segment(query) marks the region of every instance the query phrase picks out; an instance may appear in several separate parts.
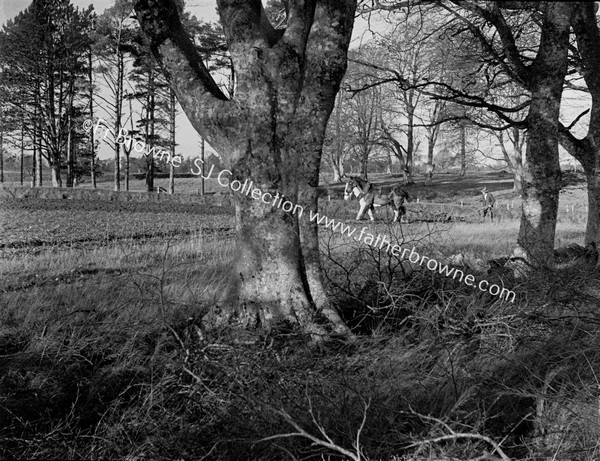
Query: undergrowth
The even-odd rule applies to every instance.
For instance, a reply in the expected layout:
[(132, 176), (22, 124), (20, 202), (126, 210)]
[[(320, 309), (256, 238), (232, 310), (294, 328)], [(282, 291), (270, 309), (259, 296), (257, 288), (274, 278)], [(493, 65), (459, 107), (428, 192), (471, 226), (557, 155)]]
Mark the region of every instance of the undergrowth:
[[(191, 459), (224, 460), (335, 459), (390, 460), (544, 459), (595, 460), (600, 456), (598, 398), (600, 359), (600, 317), (595, 307), (600, 297), (596, 272), (542, 273), (525, 282), (510, 282), (518, 297), (512, 304), (426, 270), (419, 271), (364, 244), (349, 245), (333, 235), (324, 235), (325, 264), (329, 288), (338, 309), (359, 337), (354, 343), (333, 342), (319, 348), (309, 347), (303, 335), (283, 328), (269, 332), (203, 331), (200, 320), (222, 285), (231, 255), (230, 244), (191, 240), (117, 249), (27, 258), (6, 264), (21, 276), (35, 274), (40, 257), (40, 279), (57, 281), (19, 286), (10, 277), (3, 278), (0, 320), (0, 457), (4, 459)], [(379, 229), (405, 245), (418, 245), (437, 257), (443, 234), (434, 226), (420, 236), (397, 227)]]

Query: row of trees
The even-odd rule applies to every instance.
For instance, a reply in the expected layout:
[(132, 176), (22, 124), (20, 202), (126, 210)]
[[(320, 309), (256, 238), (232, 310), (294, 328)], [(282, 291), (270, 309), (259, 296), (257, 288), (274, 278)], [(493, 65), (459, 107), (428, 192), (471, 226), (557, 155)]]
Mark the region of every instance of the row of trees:
[[(128, 135), (141, 140), (151, 149), (158, 146), (174, 155), (177, 101), (146, 46), (137, 22), (132, 18), (133, 0), (119, 0), (101, 15), (96, 17), (91, 8), (80, 12), (66, 0), (48, 2), (36, 2), (9, 23), (0, 37), (6, 45), (0, 58), (4, 61), (4, 122), (0, 144), (5, 131), (7, 143), (22, 153), (33, 151), (32, 184), (40, 186), (42, 181), (42, 157), (51, 166), (53, 186), (62, 186), (61, 172), (66, 170), (66, 186), (71, 187), (84, 176), (89, 176), (95, 188), (97, 175), (96, 159), (100, 141), (81, 129), (83, 119), (101, 116), (110, 121), (112, 132), (126, 131)], [(445, 34), (447, 17), (434, 12), (431, 21), (421, 25), (421, 14), (412, 10), (395, 19), (402, 27), (402, 33), (398, 27), (350, 53), (350, 64), (325, 141), (325, 159), (332, 169), (335, 181), (339, 181), (345, 166), (366, 176), (370, 170), (393, 172), (394, 168), (407, 171), (411, 181), (418, 149), (426, 151), (425, 164), (458, 167), (462, 176), (477, 152), (477, 126), (468, 120), (478, 113), (450, 101), (437, 98), (436, 93), (422, 86), (424, 81), (436, 81), (445, 84), (460, 80), (472, 82), (471, 75), (478, 63), (460, 54), (447, 53), (453, 47)], [(184, 25), (212, 71), (223, 70), (230, 77), (230, 64), (222, 33), (216, 25), (199, 23), (188, 15), (183, 16)], [(129, 189), (131, 145), (118, 144), (113, 138), (108, 140), (114, 153), (114, 188), (119, 191), (123, 176), (125, 190)], [(519, 186), (521, 169), (514, 143), (507, 150), (504, 143), (510, 136), (500, 138), (502, 158), (515, 174), (515, 185)], [(52, 42), (40, 24), (57, 22), (60, 16), (63, 23)], [(156, 163), (149, 155), (145, 169), (148, 190), (152, 190)], [(283, 10), (271, 1), (265, 11), (275, 19)], [(23, 47), (22, 42), (34, 29), (43, 33)], [(45, 70), (41, 69), (32, 49), (37, 49), (46, 64)], [(61, 123), (48, 124), (46, 114), (62, 119)], [(52, 54), (52, 43), (61, 44), (62, 53)], [(33, 80), (24, 83), (23, 72), (33, 76)], [(170, 189), (174, 188), (174, 173), (172, 167)], [(0, 159), (0, 181), (4, 168)], [(179, 1), (178, 10), (183, 12), (183, 4)]]
[[(98, 170), (97, 159), (100, 142), (108, 143), (114, 153), (114, 190), (120, 190), (123, 176), (125, 189), (129, 190), (131, 144), (117, 142), (117, 137), (83, 130), (83, 120), (100, 118), (108, 122), (107, 128), (116, 134), (122, 133), (144, 143), (150, 154), (145, 157), (146, 184), (149, 191), (154, 190), (154, 176), (157, 166), (152, 149), (156, 147), (168, 151), (171, 159), (175, 156), (177, 104), (176, 97), (154, 59), (134, 17), (132, 0), (115, 0), (115, 4), (98, 16), (91, 6), (83, 10), (74, 7), (69, 0), (34, 0), (30, 6), (8, 22), (0, 36), (0, 149), (20, 152), (21, 159), (27, 154), (33, 155), (31, 174), (33, 186), (42, 186), (42, 161), (50, 167), (53, 187), (62, 187), (65, 175), (68, 188), (87, 175), (95, 188)], [(223, 47), (218, 28), (214, 25), (200, 23), (193, 17), (184, 14), (186, 29), (202, 43), (205, 58), (214, 66), (223, 65), (222, 59), (213, 59)], [(170, 190), (174, 188), (174, 169), (170, 164), (171, 179)], [(176, 5), (183, 14), (183, 1)], [(0, 159), (0, 181), (4, 164)]]
[[(335, 116), (328, 132), (352, 133), (355, 138), (348, 140), (365, 160), (372, 151), (380, 147), (388, 134), (386, 112), (400, 111), (403, 137), (400, 143), (393, 142), (394, 131), (390, 130), (388, 151), (404, 151), (397, 157), (410, 168), (415, 147), (414, 126), (427, 131), (427, 162), (432, 163), (435, 144), (448, 128), (458, 137), (459, 159), (464, 170), (468, 140), (480, 140), (481, 136), (472, 136), (474, 129), (494, 135), (498, 149), (497, 155), (485, 154), (503, 161), (515, 175), (515, 188), (522, 188), (524, 204), (519, 241), (519, 255), (542, 265), (550, 264), (552, 260), (558, 201), (561, 179), (558, 149), (560, 145), (581, 162), (588, 179), (589, 216), (585, 243), (598, 241), (600, 229), (600, 175), (597, 165), (598, 151), (596, 141), (598, 84), (596, 71), (600, 63), (600, 54), (592, 44), (599, 38), (596, 15), (597, 4), (590, 2), (476, 2), (472, 1), (412, 2), (410, 9), (406, 2), (391, 0), (359, 5), (362, 14), (372, 14), (384, 10), (395, 14), (386, 16), (394, 31), (377, 39), (359, 56), (349, 56), (356, 69), (347, 76), (349, 91), (354, 102), (346, 105), (355, 116), (346, 118), (355, 128), (337, 129)], [(576, 114), (560, 113), (564, 89), (591, 95), (591, 107)], [(590, 116), (588, 132), (582, 139), (571, 132), (588, 112)], [(337, 166), (342, 149), (337, 149), (330, 163)], [(397, 102), (388, 107), (397, 87), (400, 94)]]
[[(535, 265), (552, 265), (559, 191), (561, 186), (558, 146), (560, 141), (582, 164), (587, 175), (590, 206), (586, 241), (598, 241), (600, 226), (599, 120), (600, 58), (595, 4), (584, 2), (393, 1), (320, 0), (282, 2), (283, 20), (276, 22), (277, 1), (266, 9), (259, 0), (218, 0), (219, 12), (228, 52), (235, 72), (230, 74), (230, 86), (224, 90), (188, 25), (180, 4), (174, 0), (136, 0), (135, 9), (139, 23), (170, 87), (195, 128), (219, 153), (226, 156), (235, 180), (252, 182), (263, 191), (301, 205), (305, 211), (318, 211), (317, 187), (328, 125), (341, 85), (350, 93), (339, 97), (341, 107), (329, 125), (329, 139), (337, 152), (344, 151), (344, 135), (365, 164), (372, 151), (385, 147), (411, 168), (416, 149), (415, 126), (427, 130), (428, 155), (435, 152), (441, 125), (453, 124), (464, 159), (471, 126), (490, 130), (520, 147), (526, 130), (526, 149), (511, 160), (521, 173), (523, 207), (516, 253)], [(291, 215), (278, 208), (258, 207), (250, 197), (237, 197), (238, 252), (228, 289), (222, 301), (207, 318), (219, 322), (236, 319), (247, 325), (268, 325), (282, 320), (296, 324), (314, 335), (349, 333), (329, 303), (322, 284), (317, 224)], [(61, 135), (56, 150), (69, 155), (68, 145), (75, 142), (71, 127), (77, 114), (40, 107), (41, 116), (32, 102), (64, 101), (59, 107), (75, 107), (78, 71), (67, 71), (67, 58), (51, 66), (27, 99), (35, 116), (45, 118), (33, 124), (29, 138), (41, 142), (43, 155), (53, 158), (44, 136), (35, 134), (46, 123)], [(356, 9), (363, 15), (386, 11), (396, 30), (360, 56), (361, 50), (349, 57), (360, 72), (351, 72), (343, 82)], [(592, 101), (588, 135), (579, 139), (570, 132), (580, 117), (562, 124), (560, 108), (563, 91), (566, 86), (590, 92)], [(142, 134), (150, 146), (156, 133), (154, 106), (160, 80), (155, 69), (144, 74), (146, 121), (141, 121)], [(344, 111), (354, 106), (359, 129), (346, 130)], [(65, 38), (56, 31), (58, 45), (49, 45), (41, 62), (47, 65), (50, 50), (60, 49)], [(110, 50), (118, 61), (127, 48), (118, 40)], [(116, 98), (115, 129), (123, 126)], [(59, 87), (51, 85), (59, 74), (66, 79)], [(117, 78), (114, 94), (123, 93)], [(53, 0), (44, 4), (64, 4), (67, 0)], [(398, 122), (406, 139), (398, 139)], [(400, 122), (393, 112), (403, 107)]]
[[(552, 266), (560, 179), (559, 140), (583, 162), (591, 195), (587, 239), (598, 241), (600, 193), (597, 129), (600, 111), (595, 103), (600, 86), (600, 52), (596, 46), (600, 37), (593, 2), (559, 2), (391, 1), (318, 0), (306, 2), (285, 2), (286, 18), (282, 28), (275, 29), (260, 1), (218, 0), (219, 12), (236, 73), (236, 92), (226, 95), (220, 90), (199, 56), (192, 52), (172, 1), (137, 0), (136, 11), (145, 34), (153, 41), (155, 57), (164, 63), (169, 81), (195, 128), (221, 152), (228, 152), (235, 180), (252, 180), (263, 192), (277, 193), (309, 210), (317, 211), (317, 187), (326, 129), (347, 64), (347, 53), (355, 13), (402, 12), (391, 16), (402, 31), (421, 30), (444, 55), (440, 67), (449, 66), (450, 71), (411, 78), (411, 59), (363, 63), (372, 70), (365, 82), (356, 82), (363, 92), (384, 84), (396, 86), (402, 99), (424, 95), (431, 99), (433, 120), (438, 119), (434, 102), (439, 102), (437, 113), (444, 113), (443, 121), (456, 123), (461, 140), (467, 138), (467, 123), (510, 135), (515, 144), (521, 146), (522, 130), (526, 130), (526, 156), (521, 158), (523, 207), (516, 253), (535, 265)], [(320, 277), (317, 225), (270, 207), (257, 207), (248, 197), (237, 197), (238, 253), (226, 295), (208, 318), (218, 322), (236, 320), (248, 325), (269, 325), (284, 319), (315, 335), (327, 334), (327, 326), (337, 333), (348, 332), (328, 304)], [(582, 77), (593, 97), (589, 133), (583, 140), (574, 137), (560, 119), (560, 104), (564, 86), (572, 84), (575, 75)], [(388, 126), (376, 103), (362, 104), (368, 117), (377, 113), (380, 127)], [(330, 133), (342, 133), (342, 108), (330, 126)], [(411, 26), (410, 16), (416, 12), (417, 29)], [(342, 146), (342, 139), (334, 136), (332, 145)], [(408, 162), (409, 139), (403, 149)], [(374, 95), (369, 101), (385, 101)], [(408, 42), (398, 33), (400, 44)], [(574, 30), (575, 44), (569, 41)], [(439, 21), (431, 30), (427, 25)]]
[(458, 48), (453, 41), (452, 19), (448, 13), (438, 8), (429, 8), (426, 12), (421, 10), (401, 10), (391, 20), (388, 16), (387, 32), (378, 35), (367, 43), (349, 54), (349, 68), (337, 99), (324, 148), (324, 158), (333, 172), (334, 181), (339, 181), (345, 166), (354, 170), (358, 163), (360, 174), (366, 178), (371, 160), (387, 162), (388, 173), (395, 167), (407, 171), (410, 179), (414, 171), (415, 161), (421, 152), (422, 163), (440, 168), (455, 167), (461, 175), (465, 175), (467, 167), (476, 165), (476, 155), (513, 172), (515, 179), (515, 189), (520, 189), (525, 131), (522, 126), (500, 127), (487, 110), (468, 105), (457, 97), (457, 91), (470, 93), (485, 99), (486, 92), (494, 91), (496, 101), (511, 104), (516, 88), (492, 89), (495, 84), (482, 73), (479, 52), (472, 38), (466, 37)]

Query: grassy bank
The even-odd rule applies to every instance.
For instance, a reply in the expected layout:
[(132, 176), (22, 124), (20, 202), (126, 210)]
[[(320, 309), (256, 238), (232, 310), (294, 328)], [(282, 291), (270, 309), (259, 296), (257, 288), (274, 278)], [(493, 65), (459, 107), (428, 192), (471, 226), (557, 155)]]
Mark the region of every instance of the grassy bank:
[[(327, 286), (340, 313), (359, 336), (354, 344), (332, 343), (318, 349), (309, 348), (304, 338), (284, 328), (262, 334), (227, 330), (209, 332), (202, 330), (201, 319), (222, 291), (234, 251), (230, 218), (213, 208), (174, 207), (159, 212), (154, 204), (79, 205), (65, 200), (50, 210), (28, 202), (2, 209), (6, 224), (0, 269), (0, 458), (13, 459), (298, 459), (445, 460), (482, 459), (486, 452), (512, 459), (595, 460), (600, 456), (597, 396), (600, 355), (599, 281), (596, 272), (575, 270), (538, 274), (526, 283), (501, 278), (494, 280), (516, 290), (517, 302), (509, 303), (426, 269), (413, 270), (384, 252), (334, 232), (321, 232)], [(418, 222), (403, 226), (353, 221), (356, 203), (324, 202), (323, 212), (370, 232), (384, 234), (403, 246), (415, 245), (421, 253), (443, 261), (456, 254), (469, 253), (482, 260), (509, 254), (518, 232), (518, 222), (507, 215), (500, 224)], [(556, 245), (583, 241), (583, 227), (574, 220), (560, 218)], [(5, 246), (23, 240), (27, 245)]]

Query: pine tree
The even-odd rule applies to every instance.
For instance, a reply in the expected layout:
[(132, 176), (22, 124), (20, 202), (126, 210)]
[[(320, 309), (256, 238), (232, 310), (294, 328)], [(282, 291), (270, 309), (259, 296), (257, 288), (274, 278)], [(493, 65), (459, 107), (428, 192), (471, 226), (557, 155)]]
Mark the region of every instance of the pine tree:
[(83, 102), (82, 91), (87, 54), (90, 44), (89, 30), (93, 20), (93, 8), (82, 11), (72, 5), (69, 0), (34, 0), (32, 4), (7, 24), (0, 36), (0, 62), (4, 67), (5, 83), (10, 95), (9, 104), (20, 109), (26, 114), (28, 135), (34, 144), (35, 157), (35, 185), (41, 186), (41, 157), (45, 158), (52, 170), (52, 182), (55, 187), (62, 187), (61, 168), (67, 163), (68, 174), (67, 182), (72, 184), (72, 167), (75, 163), (73, 130)]

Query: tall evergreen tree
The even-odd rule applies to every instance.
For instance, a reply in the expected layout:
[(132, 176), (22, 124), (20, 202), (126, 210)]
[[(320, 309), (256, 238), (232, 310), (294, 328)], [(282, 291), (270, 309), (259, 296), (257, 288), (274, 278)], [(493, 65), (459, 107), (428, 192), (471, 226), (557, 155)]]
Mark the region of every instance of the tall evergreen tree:
[(114, 151), (114, 191), (120, 190), (120, 161), (122, 144), (119, 140), (119, 135), (124, 127), (123, 120), (123, 104), (126, 97), (125, 84), (127, 61), (127, 56), (136, 50), (134, 42), (136, 35), (139, 36), (139, 28), (136, 22), (131, 19), (134, 3), (130, 0), (116, 0), (113, 6), (109, 8), (99, 17), (96, 30), (97, 34), (97, 40), (94, 48), (97, 54), (99, 64), (96, 70), (102, 74), (104, 86), (108, 93), (108, 97), (100, 96), (104, 103), (104, 108), (111, 122), (110, 128), (115, 135), (107, 141), (112, 143)]
[(93, 19), (92, 7), (82, 11), (72, 5), (69, 0), (34, 0), (32, 4), (7, 24), (0, 35), (0, 62), (3, 66), (7, 87), (14, 96), (9, 99), (10, 104), (23, 110), (28, 120), (28, 135), (34, 139), (36, 154), (36, 185), (41, 185), (41, 156), (45, 158), (51, 168), (53, 186), (62, 187), (61, 170), (64, 164), (74, 165), (74, 137), (71, 132), (76, 124), (74, 119), (81, 115), (81, 106), (85, 103), (81, 91), (86, 72), (86, 60), (90, 42), (89, 32)]

